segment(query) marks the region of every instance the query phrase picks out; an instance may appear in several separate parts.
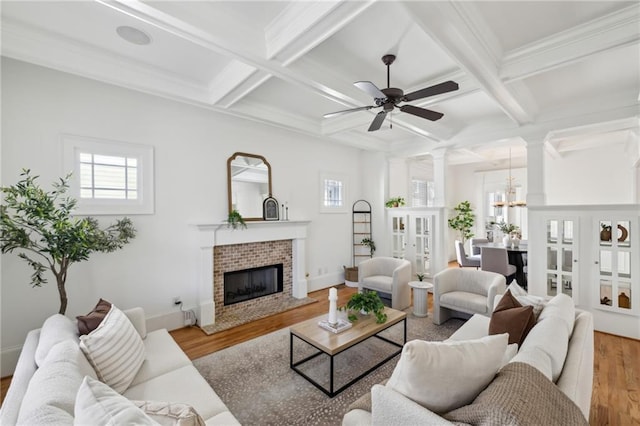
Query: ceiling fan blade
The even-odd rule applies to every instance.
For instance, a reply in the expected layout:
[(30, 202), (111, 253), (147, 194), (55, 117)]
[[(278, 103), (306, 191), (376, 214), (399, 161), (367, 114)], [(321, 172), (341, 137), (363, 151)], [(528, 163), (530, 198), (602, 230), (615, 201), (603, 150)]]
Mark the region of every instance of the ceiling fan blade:
[(379, 130), (386, 116), (387, 112), (385, 111), (380, 111), (375, 117), (370, 126), (368, 130), (369, 131), (374, 131)]
[(434, 111), (410, 105), (405, 105), (399, 108), (401, 111), (423, 118), (433, 121), (439, 120), (444, 114)]
[(410, 93), (404, 96), (403, 101), (411, 101), (427, 97), (445, 93), (452, 91), (458, 90), (459, 87), (457, 83), (453, 81), (448, 81), (435, 85), (416, 91)]
[(386, 99), (386, 95), (376, 86), (372, 82), (368, 81), (359, 81), (354, 83), (354, 85), (374, 98)]
[(361, 107), (344, 110), (328, 113), (323, 115), (324, 118), (328, 118), (347, 113), (364, 110), (368, 110), (374, 108), (374, 106), (363, 106), (365, 107)]

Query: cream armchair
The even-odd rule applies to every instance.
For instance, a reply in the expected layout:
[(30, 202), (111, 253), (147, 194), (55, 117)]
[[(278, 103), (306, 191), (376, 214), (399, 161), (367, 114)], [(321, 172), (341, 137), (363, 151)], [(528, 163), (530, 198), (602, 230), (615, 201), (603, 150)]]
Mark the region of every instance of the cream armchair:
[(388, 257), (376, 257), (363, 261), (358, 266), (358, 286), (360, 293), (365, 289), (372, 290), (389, 295), (391, 298), (391, 306), (393, 309), (402, 310), (410, 306), (411, 302), (411, 293), (408, 283), (411, 279), (411, 263), (407, 260)]
[(489, 317), (494, 310), (494, 299), (496, 295), (504, 293), (506, 288), (506, 280), (504, 276), (493, 272), (477, 270), (456, 268), (450, 268), (437, 273), (434, 277), (433, 323), (441, 324), (452, 317), (468, 318), (473, 314), (478, 313)]

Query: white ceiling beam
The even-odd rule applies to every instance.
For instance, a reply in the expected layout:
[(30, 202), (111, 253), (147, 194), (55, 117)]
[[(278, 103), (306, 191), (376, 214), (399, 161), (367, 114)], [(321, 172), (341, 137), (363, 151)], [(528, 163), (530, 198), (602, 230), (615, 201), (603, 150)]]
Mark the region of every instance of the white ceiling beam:
[(285, 66), (289, 65), (334, 34), (357, 17), (373, 4), (377, 0), (357, 1), (359, 2), (341, 0), (337, 1), (307, 2), (293, 2), (288, 5), (279, 16), (272, 21), (265, 29), (266, 51), (266, 59), (275, 59)]
[(525, 78), (560, 67), (568, 65), (596, 54), (623, 47), (640, 43), (640, 3), (628, 7), (534, 42), (509, 52), (503, 58), (499, 77), (506, 82)]
[(271, 78), (273, 76), (261, 70), (259, 70), (241, 83), (225, 94), (225, 96), (218, 101), (218, 105), (226, 109), (230, 108), (250, 93), (259, 87)]
[(231, 60), (229, 64), (220, 72), (216, 76), (211, 82), (209, 92), (211, 104), (215, 104), (243, 83), (257, 71), (257, 69), (243, 62), (236, 60)]
[(544, 150), (549, 154), (549, 156), (556, 160), (562, 158), (562, 155), (558, 149), (557, 145), (558, 147), (559, 142), (555, 141), (551, 141), (545, 138), (544, 142), (543, 143)]
[(288, 83), (322, 95), (337, 102), (354, 102), (356, 101), (330, 88), (310, 79), (303, 75), (292, 71), (278, 63), (249, 51), (241, 44), (228, 39), (223, 39), (163, 13), (139, 1), (106, 0), (96, 0), (116, 10), (156, 26), (172, 34), (211, 51), (245, 63), (283, 80)]
[(405, 2), (405, 6), (425, 33), (429, 34), (467, 73), (473, 76), (490, 96), (495, 99), (498, 104), (509, 117), (519, 125), (525, 124), (533, 121), (532, 115), (521, 103), (501, 80), (498, 74), (498, 67), (495, 49), (491, 47), (491, 41), (480, 33), (473, 21), (473, 16), (466, 11), (463, 3), (438, 2)]

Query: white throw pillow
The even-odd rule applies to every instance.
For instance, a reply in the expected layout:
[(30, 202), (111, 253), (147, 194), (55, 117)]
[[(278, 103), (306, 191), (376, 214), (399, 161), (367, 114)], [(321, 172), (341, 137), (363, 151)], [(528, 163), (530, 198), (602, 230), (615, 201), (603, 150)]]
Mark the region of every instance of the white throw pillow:
[(572, 334), (575, 320), (575, 306), (572, 298), (566, 294), (560, 293), (547, 302), (544, 308), (538, 317), (538, 321), (541, 321), (546, 318), (554, 317), (559, 319), (559, 322), (566, 326), (569, 337), (570, 338)]
[(80, 337), (80, 346), (89, 361), (93, 366), (99, 379), (118, 392), (123, 393), (130, 385), (145, 359), (145, 349), (144, 344), (140, 336), (125, 314), (113, 305), (110, 310), (97, 328), (90, 333)]
[(105, 384), (93, 379), (86, 377), (83, 381), (77, 393), (74, 412), (76, 425), (151, 425), (156, 426), (159, 424), (146, 416), (144, 412), (137, 407), (130, 401), (115, 391)]
[(41, 367), (44, 361), (52, 347), (64, 340), (72, 340), (77, 346), (79, 339), (77, 326), (74, 321), (61, 314), (54, 314), (45, 320), (41, 329), (37, 347), (34, 358), (37, 366)]
[[(514, 281), (508, 286), (506, 290), (510, 290), (511, 294), (515, 297), (522, 306), (532, 306), (534, 315), (537, 320), (547, 301), (544, 297), (529, 295), (526, 290), (521, 287)], [(493, 306), (497, 306), (497, 303)]]
[(504, 359), (508, 341), (508, 333), (497, 335), (487, 336), (480, 339), (461, 341), (433, 342), (414, 340), (405, 344), (399, 361), (386, 386), (388, 386), (419, 404), (436, 413), (444, 413), (468, 404), (492, 381), (502, 364)]

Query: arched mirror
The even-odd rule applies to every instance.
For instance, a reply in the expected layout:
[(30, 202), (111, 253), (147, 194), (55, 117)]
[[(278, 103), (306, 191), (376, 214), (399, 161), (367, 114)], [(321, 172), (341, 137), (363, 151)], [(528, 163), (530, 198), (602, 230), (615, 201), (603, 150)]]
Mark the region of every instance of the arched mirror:
[(227, 163), (228, 185), (228, 203), (229, 213), (235, 209), (242, 215), (243, 219), (252, 221), (263, 220), (263, 200), (271, 195), (272, 191), (271, 180), (271, 166), (263, 156), (238, 152), (228, 159)]

